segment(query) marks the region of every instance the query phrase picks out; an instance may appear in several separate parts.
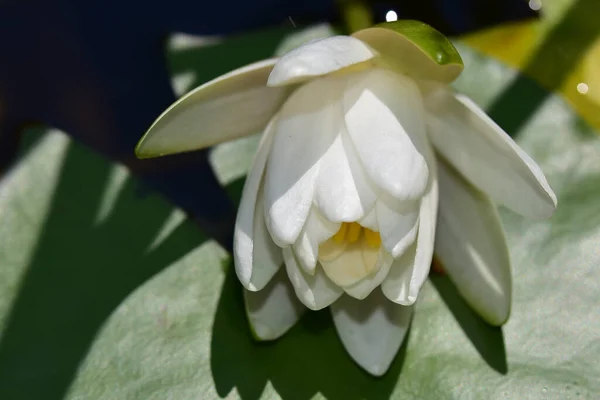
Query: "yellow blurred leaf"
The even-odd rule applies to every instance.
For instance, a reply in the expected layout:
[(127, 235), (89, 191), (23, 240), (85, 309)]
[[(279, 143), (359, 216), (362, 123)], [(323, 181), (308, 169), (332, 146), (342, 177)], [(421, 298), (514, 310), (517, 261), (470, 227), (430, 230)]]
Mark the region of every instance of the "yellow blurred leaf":
[(600, 2), (596, 0), (547, 0), (542, 3), (540, 20), (508, 24), (464, 36), (462, 40), (470, 46), (486, 54), (494, 57), (518, 69), (525, 75), (535, 80), (547, 89), (559, 92), (575, 109), (579, 115), (596, 128), (600, 127), (600, 43), (597, 39), (600, 29), (597, 18), (600, 13)]

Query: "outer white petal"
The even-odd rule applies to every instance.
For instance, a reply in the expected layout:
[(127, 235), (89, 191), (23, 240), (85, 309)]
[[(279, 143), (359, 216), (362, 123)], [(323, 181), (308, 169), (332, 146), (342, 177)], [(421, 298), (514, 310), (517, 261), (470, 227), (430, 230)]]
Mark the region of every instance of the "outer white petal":
[(313, 275), (306, 274), (300, 267), (293, 252), (290, 248), (284, 248), (283, 252), (287, 273), (299, 300), (307, 307), (312, 310), (318, 310), (327, 307), (342, 295), (343, 290), (332, 282), (329, 279), (324, 273), (321, 268), (317, 267)]
[(377, 198), (377, 187), (373, 188), (367, 177), (359, 160), (355, 154), (351, 140), (347, 135), (345, 125), (340, 118), (340, 124), (342, 130), (324, 156), (317, 179), (314, 203), (328, 220), (335, 222), (354, 222), (365, 216), (366, 212), (372, 208)]
[(420, 149), (425, 137), (420, 94), (414, 82), (391, 71), (380, 69), (374, 69), (351, 76), (344, 98), (345, 119), (348, 132), (367, 173), (375, 184), (399, 200), (414, 200), (420, 198), (426, 190), (428, 179), (428, 168)]
[(408, 331), (412, 313), (412, 307), (400, 306), (389, 301), (382, 295), (380, 290), (376, 290), (363, 300), (357, 300), (345, 295), (331, 306), (334, 323), (339, 336), (345, 348), (356, 363), (374, 376), (381, 376), (386, 372), (397, 353)]
[(281, 248), (274, 243), (270, 235), (266, 226), (264, 212), (264, 197), (263, 190), (259, 189), (255, 210), (254, 221), (254, 226), (252, 268), (252, 273), (248, 286), (253, 290), (261, 290), (271, 279), (275, 273), (279, 270), (283, 263), (283, 257)]
[(265, 183), (267, 225), (274, 240), (282, 247), (293, 244), (296, 240), (305, 222), (311, 207), (321, 160), (335, 139), (340, 123), (340, 98), (344, 83), (337, 79), (329, 78), (310, 82), (293, 93), (282, 108), (279, 116), (271, 153), (268, 160)]
[(291, 51), (283, 56), (274, 67), (268, 79), (268, 86), (280, 86), (295, 83), (326, 74), (372, 59), (377, 56), (377, 52), (358, 39), (348, 36), (335, 36), (308, 43)]
[(438, 205), (438, 186), (436, 168), (436, 162), (430, 149), (426, 148), (425, 152), (430, 170), (430, 180), (428, 190), (422, 199), (419, 214), (419, 228), (417, 240), (391, 268), (389, 274), (381, 285), (383, 293), (393, 302), (404, 305), (411, 305), (416, 301), (419, 291), (427, 277), (430, 269), (433, 254)]
[(440, 203), (435, 246), (435, 253), (447, 273), (469, 305), (475, 310), (488, 322), (493, 325), (501, 325), (509, 318), (511, 302), (511, 270), (508, 250), (503, 229), (495, 208), (488, 198), (464, 180), (458, 173), (454, 171), (443, 162), (439, 162)]
[(375, 288), (379, 286), (386, 277), (394, 260), (392, 256), (386, 251), (384, 249), (380, 249), (378, 257), (378, 265), (374, 270), (375, 272), (353, 285), (344, 288), (345, 292), (352, 297), (361, 300), (367, 297)]
[(376, 210), (380, 236), (383, 244), (387, 251), (395, 258), (399, 257), (414, 241), (417, 235), (419, 216), (419, 202), (407, 202), (400, 204), (392, 204), (394, 199), (389, 199), (383, 196), (377, 201)]
[(262, 199), (258, 200), (263, 174), (271, 146), (277, 117), (274, 117), (268, 125), (262, 138), (251, 168), (246, 179), (235, 224), (233, 250), (235, 269), (239, 280), (246, 289), (254, 291), (259, 290), (264, 286), (281, 265), (280, 249), (275, 246), (265, 228), (264, 215), (262, 210), (257, 210), (257, 207), (263, 208)]
[(470, 181), (496, 201), (506, 206), (517, 213), (534, 218), (547, 218), (555, 211), (557, 199), (540, 168), (489, 116), (467, 97), (445, 90), (439, 90), (430, 94), (426, 100), (428, 115), (428, 132), (431, 140), (438, 151)]
[(149, 129), (136, 148), (136, 155), (141, 158), (147, 158), (200, 149), (229, 140), (260, 132), (282, 104), (290, 92), (287, 88), (271, 88), (266, 86), (267, 78), (278, 59), (269, 59), (242, 67), (215, 79), (195, 89), (182, 97), (161, 114)]
[(274, 340), (281, 336), (294, 325), (306, 309), (296, 296), (293, 288), (287, 276), (286, 272), (282, 269), (263, 290), (256, 292), (244, 290), (244, 296), (246, 311), (251, 327), (255, 337), (260, 340)]
[(339, 230), (340, 224), (331, 222), (324, 218), (315, 207), (312, 207), (304, 227), (293, 247), (295, 253), (300, 266), (307, 273), (313, 275), (317, 262), (319, 245), (334, 235)]

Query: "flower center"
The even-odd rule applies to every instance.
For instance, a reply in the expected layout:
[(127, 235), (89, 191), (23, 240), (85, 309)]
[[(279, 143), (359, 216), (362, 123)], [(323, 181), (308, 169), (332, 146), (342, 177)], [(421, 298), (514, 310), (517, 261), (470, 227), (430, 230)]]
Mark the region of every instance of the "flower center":
[(354, 243), (358, 241), (363, 237), (366, 244), (372, 248), (379, 248), (381, 244), (381, 239), (379, 233), (363, 227), (356, 222), (343, 222), (338, 231), (332, 238), (337, 244)]
[(319, 245), (319, 260), (325, 273), (336, 285), (345, 287), (356, 283), (370, 274), (377, 268), (379, 255), (381, 246), (381, 239), (379, 233), (363, 227), (357, 222), (342, 223), (338, 231), (334, 236)]

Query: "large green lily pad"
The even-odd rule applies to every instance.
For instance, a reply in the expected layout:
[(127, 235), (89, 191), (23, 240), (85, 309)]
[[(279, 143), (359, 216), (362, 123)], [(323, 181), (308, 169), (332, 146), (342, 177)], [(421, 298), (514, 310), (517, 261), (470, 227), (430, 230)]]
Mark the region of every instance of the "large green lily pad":
[[(515, 80), (516, 72), (458, 45), (466, 67), (455, 86), (491, 110), (503, 125), (520, 127), (514, 131), (519, 143), (540, 163), (559, 198), (559, 209), (551, 220), (536, 223), (502, 211), (514, 266), (514, 298), (512, 318), (502, 329), (488, 327), (466, 307), (446, 278), (436, 275), (423, 287), (410, 335), (388, 374), (380, 379), (371, 378), (350, 360), (335, 334), (328, 312), (310, 312), (283, 339), (269, 345), (253, 342), (244, 315), (240, 285), (235, 280), (229, 255), (159, 197), (140, 195), (133, 180), (121, 166), (111, 164), (56, 131), (31, 132), (22, 161), (0, 183), (0, 399), (107, 399), (174, 400), (225, 398), (262, 399), (466, 399), (475, 398), (498, 399), (594, 399), (600, 397), (600, 320), (597, 315), (600, 298), (600, 140), (559, 97), (547, 94), (540, 106), (516, 124), (502, 107), (526, 101), (533, 84)], [(218, 147), (211, 157), (219, 176), (235, 196), (239, 195), (240, 181), (257, 142), (254, 137)], [(188, 51), (188, 72), (197, 68), (200, 77), (203, 65), (193, 63), (195, 53)]]

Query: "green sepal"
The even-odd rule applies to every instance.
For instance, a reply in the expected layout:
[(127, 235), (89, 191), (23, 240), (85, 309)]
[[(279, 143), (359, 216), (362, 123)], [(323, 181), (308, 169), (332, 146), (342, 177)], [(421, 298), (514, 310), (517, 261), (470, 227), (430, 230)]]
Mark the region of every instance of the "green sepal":
[(413, 20), (401, 20), (392, 22), (386, 22), (356, 32), (352, 35), (360, 39), (378, 51), (384, 60), (405, 74), (418, 79), (432, 80), (447, 83), (454, 81), (460, 74), (464, 67), (462, 58), (450, 40), (444, 35), (432, 27), (422, 22)]

